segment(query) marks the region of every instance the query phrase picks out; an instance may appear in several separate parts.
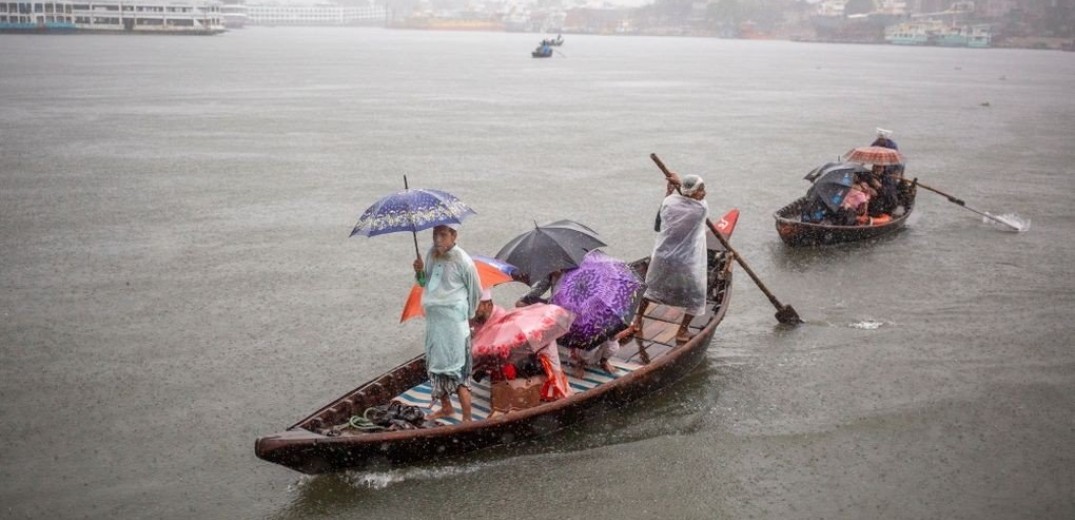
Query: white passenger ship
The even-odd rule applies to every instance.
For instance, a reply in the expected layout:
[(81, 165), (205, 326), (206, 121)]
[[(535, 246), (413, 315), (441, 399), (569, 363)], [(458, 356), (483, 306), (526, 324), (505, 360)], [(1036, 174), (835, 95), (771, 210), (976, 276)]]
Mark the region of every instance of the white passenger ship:
[(268, 26), (342, 26), (365, 25), (384, 26), (388, 10), (382, 5), (378, 6), (372, 0), (362, 3), (347, 5), (329, 4), (325, 3), (305, 4), (298, 0), (252, 0), (246, 4), (248, 19), (247, 23), (251, 25)]
[(215, 0), (150, 0), (132, 1), (104, 0), (58, 0), (50, 1), (0, 0), (0, 32), (76, 32), (162, 34), (188, 34), (205, 35), (221, 33), (225, 28), (219, 2)]
[(224, 0), (221, 6), (221, 10), (225, 27), (229, 29), (234, 29), (243, 28), (249, 20), (248, 11), (246, 6), (244, 0)]

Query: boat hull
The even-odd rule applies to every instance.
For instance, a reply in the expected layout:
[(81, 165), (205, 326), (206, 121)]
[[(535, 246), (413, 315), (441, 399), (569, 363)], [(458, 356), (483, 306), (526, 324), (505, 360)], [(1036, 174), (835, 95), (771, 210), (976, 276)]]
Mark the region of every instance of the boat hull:
[(731, 257), (724, 254), (719, 268), (724, 273), (712, 292), (712, 314), (707, 314), (705, 323), (687, 343), (675, 347), (637, 369), (590, 389), (559, 400), (482, 420), (423, 429), (369, 433), (346, 436), (327, 436), (317, 432), (323, 427), (334, 424), (376, 402), (383, 402), (425, 379), (425, 362), (421, 355), (352, 391), (282, 432), (257, 438), (254, 452), (259, 458), (308, 474), (316, 474), (343, 470), (380, 469), (457, 459), (475, 451), (543, 436), (592, 418), (646, 396), (683, 378), (700, 363), (717, 326), (725, 315), (731, 294)]
[(778, 210), (774, 215), (776, 229), (783, 242), (789, 246), (798, 247), (816, 247), (874, 239), (896, 232), (903, 228), (914, 207), (915, 195), (914, 184), (905, 194), (902, 203), (904, 212), (883, 225), (866, 225), (842, 226), (827, 224), (802, 222), (799, 216), (802, 208), (807, 202), (807, 198), (803, 197)]

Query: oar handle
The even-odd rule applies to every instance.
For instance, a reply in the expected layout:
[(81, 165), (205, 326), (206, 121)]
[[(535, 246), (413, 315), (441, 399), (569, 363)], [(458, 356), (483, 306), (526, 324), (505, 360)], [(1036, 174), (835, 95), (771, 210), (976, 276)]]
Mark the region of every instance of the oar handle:
[(917, 181), (917, 179), (909, 180), (905, 178), (901, 178), (902, 182), (915, 184), (920, 187), (946, 197), (949, 201), (961, 206), (965, 206), (965, 201), (949, 194), (936, 189)]

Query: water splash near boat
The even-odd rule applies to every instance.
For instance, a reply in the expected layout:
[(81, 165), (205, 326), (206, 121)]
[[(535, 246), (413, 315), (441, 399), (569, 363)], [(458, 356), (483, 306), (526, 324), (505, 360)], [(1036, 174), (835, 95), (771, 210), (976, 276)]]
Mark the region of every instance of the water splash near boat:
[[(1026, 231), (1030, 229), (1031, 219), (1025, 219), (1014, 213), (1007, 213), (1009, 214), (995, 215), (989, 214), (991, 218), (982, 216), (982, 221), (1004, 231), (1013, 232), (1017, 233)], [(996, 221), (1001, 220), (1003, 223)]]
[(884, 323), (880, 321), (867, 320), (863, 320), (855, 323), (851, 323), (848, 327), (852, 328), (864, 330), (875, 330), (881, 327)]
[(449, 478), (476, 472), (482, 470), (488, 464), (464, 464), (464, 465), (429, 468), (405, 468), (396, 470), (378, 471), (346, 471), (340, 474), (340, 478), (349, 485), (354, 488), (381, 490), (393, 485), (407, 481), (438, 480)]

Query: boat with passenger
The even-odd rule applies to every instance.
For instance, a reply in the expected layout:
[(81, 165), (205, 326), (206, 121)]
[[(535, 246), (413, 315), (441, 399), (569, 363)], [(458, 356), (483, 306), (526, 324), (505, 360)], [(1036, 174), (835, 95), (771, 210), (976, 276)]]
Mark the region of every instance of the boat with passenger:
[(552, 57), (553, 51), (552, 47), (544, 43), (533, 50), (531, 54), (533, 58), (547, 58)]
[[(415, 357), (346, 393), (280, 432), (260, 437), (255, 442), (256, 457), (308, 474), (360, 469), (377, 470), (457, 459), (478, 450), (548, 435), (651, 394), (683, 378), (701, 362), (716, 329), (727, 312), (731, 294), (733, 257), (728, 251), (711, 251), (706, 312), (693, 318), (686, 342), (676, 340), (684, 310), (654, 303), (645, 308), (641, 333), (621, 341), (621, 346), (602, 368), (586, 367), (583, 371), (566, 374), (571, 392), (554, 400), (527, 399), (534, 382), (518, 380), (510, 411), (498, 413), (496, 392), (489, 378), (471, 382), (472, 421), (462, 422), (458, 412), (434, 425), (422, 423), (422, 417), (430, 414), (430, 388), (424, 356)], [(371, 410), (374, 415), (396, 414), (404, 419), (417, 419), (397, 430), (365, 429)], [(628, 264), (644, 280), (649, 262), (649, 257)], [(456, 395), (452, 397), (455, 410), (461, 409)]]
[[(891, 178), (894, 183), (893, 198), (884, 212), (875, 211), (857, 216), (841, 215), (838, 208), (844, 198), (848, 196), (854, 177), (862, 174), (869, 175), (870, 170), (858, 165), (846, 163), (830, 163), (814, 170), (807, 178), (815, 182), (806, 195), (777, 210), (774, 215), (776, 230), (783, 242), (790, 246), (822, 246), (874, 239), (894, 232), (902, 228), (914, 209), (917, 181), (908, 181), (900, 176)], [(826, 177), (832, 178), (835, 174), (834, 189), (826, 193), (822, 184)], [(838, 178), (842, 176), (846, 176), (842, 183)]]

